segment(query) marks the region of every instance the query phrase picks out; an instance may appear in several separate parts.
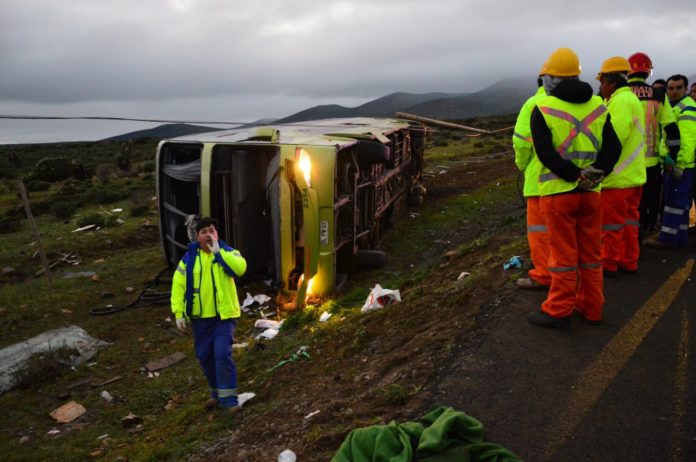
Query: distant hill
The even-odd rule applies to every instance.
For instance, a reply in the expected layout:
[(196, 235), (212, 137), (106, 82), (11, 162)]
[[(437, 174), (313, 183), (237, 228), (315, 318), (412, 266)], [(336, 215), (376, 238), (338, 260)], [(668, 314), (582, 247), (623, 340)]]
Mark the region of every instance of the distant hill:
[(165, 124), (150, 129), (140, 130), (127, 133), (108, 138), (100, 141), (125, 141), (143, 138), (148, 138), (163, 139), (199, 133), (209, 132), (223, 130), (228, 128), (216, 128), (204, 126), (185, 124)]
[(339, 105), (322, 105), (313, 107), (284, 118), (277, 120), (278, 123), (286, 123), (329, 118), (352, 117), (393, 117), (396, 111), (402, 111), (406, 108), (432, 100), (462, 96), (458, 94), (438, 93), (416, 94), (401, 92), (396, 92), (368, 102), (360, 106), (349, 108)]
[(336, 105), (323, 105), (310, 108), (278, 120), (279, 123), (295, 122), (327, 118), (348, 117), (393, 117), (397, 111), (411, 113), (422, 116), (446, 120), (511, 113), (517, 112), (525, 100), (536, 91), (536, 82), (534, 77), (501, 80), (478, 92), (458, 94), (438, 93), (415, 94), (400, 92), (393, 93), (353, 108)]

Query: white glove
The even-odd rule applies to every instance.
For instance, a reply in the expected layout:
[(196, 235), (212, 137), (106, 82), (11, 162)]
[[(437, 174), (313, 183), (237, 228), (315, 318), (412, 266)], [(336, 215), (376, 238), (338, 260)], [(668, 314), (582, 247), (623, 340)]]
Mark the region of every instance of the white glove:
[(178, 330), (183, 331), (186, 329), (186, 320), (183, 318), (176, 318), (175, 322)]
[(211, 253), (216, 254), (220, 252), (220, 247), (218, 241), (219, 240), (213, 239), (212, 240), (208, 245), (208, 247)]

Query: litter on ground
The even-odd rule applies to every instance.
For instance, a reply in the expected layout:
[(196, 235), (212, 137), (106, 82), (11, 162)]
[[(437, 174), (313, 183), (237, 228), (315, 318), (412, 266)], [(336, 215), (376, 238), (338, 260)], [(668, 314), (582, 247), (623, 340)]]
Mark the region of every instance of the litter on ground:
[(514, 256), (509, 259), (509, 261), (504, 264), (503, 265), (504, 270), (507, 270), (514, 267), (515, 268), (521, 268), (522, 264), (521, 259), (519, 256)]
[(361, 312), (364, 313), (378, 309), (391, 304), (396, 303), (401, 301), (400, 290), (384, 289), (378, 284), (376, 284), (369, 294), (365, 303), (361, 309)]

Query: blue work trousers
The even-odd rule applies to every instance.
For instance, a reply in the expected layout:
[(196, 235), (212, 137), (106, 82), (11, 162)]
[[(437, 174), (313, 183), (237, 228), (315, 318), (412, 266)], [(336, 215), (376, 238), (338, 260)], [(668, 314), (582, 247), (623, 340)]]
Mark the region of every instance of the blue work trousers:
[(232, 346), (234, 333), (236, 326), (236, 319), (221, 320), (217, 318), (208, 318), (192, 319), (195, 352), (211, 389), (211, 397), (219, 400), (220, 405), (224, 407), (230, 407), (238, 405), (237, 394), (237, 371), (232, 355)]
[(677, 180), (670, 174), (665, 174), (664, 181), (664, 206), (661, 231), (658, 238), (672, 247), (678, 246), (682, 247), (687, 245), (689, 218), (689, 211), (691, 206), (692, 192), (692, 186), (694, 179), (696, 169), (692, 168), (684, 169), (681, 179)]

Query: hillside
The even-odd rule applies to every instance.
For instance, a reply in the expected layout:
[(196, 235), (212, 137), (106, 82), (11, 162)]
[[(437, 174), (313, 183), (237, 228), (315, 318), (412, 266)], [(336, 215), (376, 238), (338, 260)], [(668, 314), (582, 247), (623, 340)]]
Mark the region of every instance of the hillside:
[(100, 141), (125, 141), (143, 138), (163, 139), (199, 133), (209, 132), (222, 130), (227, 128), (216, 128), (204, 126), (177, 123), (179, 124), (165, 124), (149, 129), (135, 131), (107, 138)]
[(277, 122), (285, 123), (328, 118), (351, 117), (392, 117), (398, 111), (444, 120), (512, 113), (516, 112), (525, 100), (535, 91), (535, 79), (530, 77), (522, 79), (505, 79), (477, 92), (464, 94), (438, 93), (417, 94), (401, 92), (393, 93), (353, 108), (336, 105), (321, 105), (310, 108), (281, 119)]

